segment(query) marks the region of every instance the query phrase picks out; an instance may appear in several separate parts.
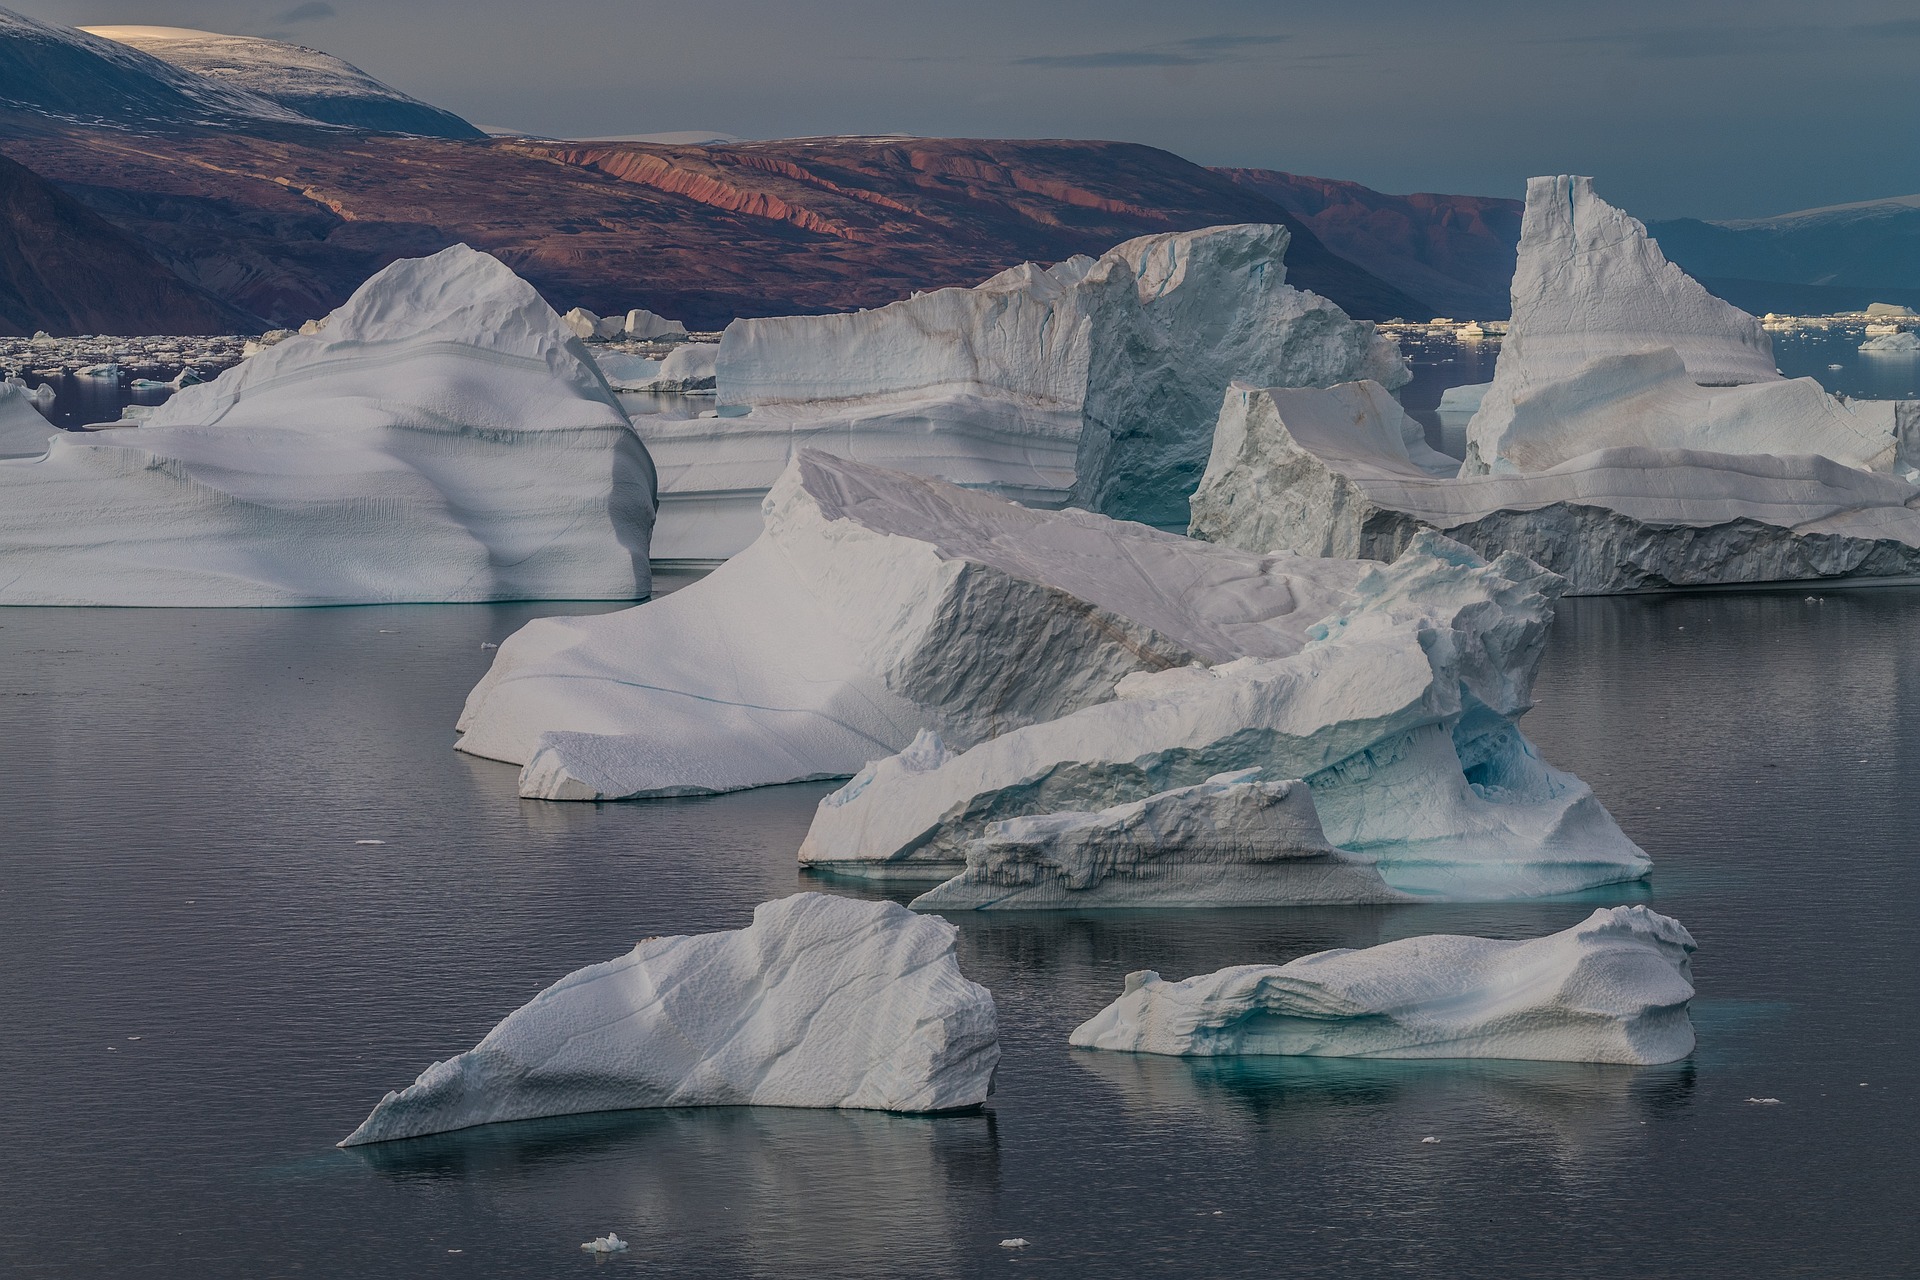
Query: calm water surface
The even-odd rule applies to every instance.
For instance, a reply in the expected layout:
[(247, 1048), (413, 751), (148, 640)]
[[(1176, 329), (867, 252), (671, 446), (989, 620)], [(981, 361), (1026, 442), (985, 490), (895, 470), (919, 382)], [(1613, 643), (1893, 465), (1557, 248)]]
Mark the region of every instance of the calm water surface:
[[(655, 804), (561, 805), (518, 801), (513, 769), (453, 754), (450, 724), (498, 640), (549, 606), (230, 611), (0, 609), (0, 1272), (10, 1276), (556, 1276), (594, 1271), (683, 1276), (1810, 1276), (1914, 1274), (1920, 1158), (1916, 828), (1920, 826), (1920, 591), (1828, 590), (1570, 601), (1557, 627), (1529, 728), (1550, 757), (1585, 776), (1657, 862), (1650, 900), (1697, 935), (1699, 1052), (1659, 1069), (1482, 1063), (1192, 1063), (1070, 1052), (1064, 1038), (1143, 966), (1174, 976), (1442, 930), (1519, 938), (1565, 927), (1615, 895), (1570, 903), (962, 919), (962, 966), (996, 993), (1005, 1040), (998, 1092), (983, 1114), (941, 1119), (740, 1109), (573, 1118), (345, 1152), (330, 1145), (430, 1061), (462, 1050), (549, 981), (653, 934), (740, 927), (757, 901), (811, 887), (792, 858), (823, 784)], [(632, 1251), (598, 1264), (577, 1245), (613, 1229)]]

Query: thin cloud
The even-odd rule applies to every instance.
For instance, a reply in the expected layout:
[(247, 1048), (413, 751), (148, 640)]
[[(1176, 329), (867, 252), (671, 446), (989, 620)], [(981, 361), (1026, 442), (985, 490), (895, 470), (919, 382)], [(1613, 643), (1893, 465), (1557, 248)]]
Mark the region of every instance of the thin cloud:
[(1291, 40), (1291, 35), (1220, 33), (1135, 49), (1052, 55), (1037, 55), (1014, 59), (1015, 65), (1055, 68), (1095, 69), (1155, 67), (1183, 67), (1242, 60), (1245, 51), (1281, 44)]

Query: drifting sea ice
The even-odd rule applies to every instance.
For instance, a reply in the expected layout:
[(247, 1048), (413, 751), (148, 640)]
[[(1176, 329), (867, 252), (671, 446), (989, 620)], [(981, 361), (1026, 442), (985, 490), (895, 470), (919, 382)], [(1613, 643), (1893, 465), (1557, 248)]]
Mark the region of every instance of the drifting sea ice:
[(1581, 924), (1544, 938), (1515, 942), (1449, 935), (1418, 936), (1366, 949), (1323, 951), (1280, 966), (1245, 965), (1170, 983), (1149, 970), (1130, 974), (1121, 997), (1071, 1033), (1070, 1043), (1081, 1048), (1186, 1056), (1273, 1055), (1392, 1058), (1496, 1058), (1651, 1065), (1678, 1060), (1692, 1051), (1696, 1038), (1686, 1009), (1694, 994), (1689, 957), (1696, 943), (1678, 922), (1639, 905), (1597, 910)]
[(757, 906), (752, 924), (740, 930), (642, 940), (629, 955), (571, 973), (502, 1021), (472, 1050), (429, 1067), (410, 1088), (388, 1094), (341, 1146), (393, 1140), (505, 1121), (633, 1108), (751, 1105), (938, 1112), (978, 1106), (989, 1095), (999, 1051), (992, 995), (962, 976), (954, 953), (955, 927), (895, 905), (805, 893)]

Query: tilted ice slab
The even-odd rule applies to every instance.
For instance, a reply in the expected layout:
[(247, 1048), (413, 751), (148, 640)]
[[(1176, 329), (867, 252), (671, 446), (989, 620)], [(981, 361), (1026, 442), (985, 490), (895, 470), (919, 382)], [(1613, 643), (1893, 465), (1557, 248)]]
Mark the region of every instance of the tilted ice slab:
[(36, 457), (46, 453), (51, 438), (61, 432), (36, 407), (31, 393), (20, 382), (0, 382), (0, 457)]
[(1492, 1058), (1632, 1064), (1658, 1064), (1686, 1057), (1696, 1044), (1687, 1006), (1694, 994), (1689, 957), (1696, 943), (1680, 923), (1639, 905), (1598, 910), (1577, 926), (1543, 938), (1516, 942), (1431, 934), (1360, 950), (1338, 949), (1310, 955), (1281, 966), (1245, 965), (1170, 983), (1148, 970), (1128, 975), (1123, 996), (1073, 1032), (1069, 1043), (1084, 1048), (1185, 1056), (1278, 1055), (1390, 1058)]
[(753, 546), (699, 582), (632, 610), (592, 617), (541, 619), (505, 642), (461, 717), (461, 750), (523, 765), (521, 795), (552, 799), (605, 799), (702, 793), (853, 774), (867, 762), (908, 746), (923, 727), (961, 745), (1110, 699), (1121, 676), (1202, 661), (1293, 653), (1306, 643), (1306, 629), (1345, 599), (1366, 565), (1248, 555), (1080, 511), (1037, 511), (944, 483), (803, 450), (766, 500), (765, 529)]
[(1193, 785), (1224, 772), (1259, 767), (1268, 778), (1305, 778), (1329, 843), (1375, 860), (1387, 885), (1405, 892), (1454, 898), (1499, 898), (1551, 894), (1641, 878), (1650, 865), (1582, 782), (1542, 762), (1513, 723), (1525, 710), (1560, 580), (1515, 555), (1487, 564), (1462, 547), (1427, 532), (1394, 565), (1367, 568), (1337, 609), (1310, 630), (1307, 645), (1292, 654), (1131, 675), (1119, 682), (1115, 700), (1002, 734), (956, 754), (926, 744), (874, 763), (821, 803), (799, 855), (803, 864), (848, 873), (904, 879), (944, 879), (967, 871), (970, 844), (1004, 819), (1098, 810)]
[(560, 980), (502, 1021), (473, 1050), (431, 1066), (406, 1090), (389, 1093), (341, 1146), (413, 1137), (504, 1121), (634, 1108), (748, 1105), (928, 1112), (976, 1107), (988, 1097), (999, 1054), (995, 1008), (989, 991), (962, 976), (954, 953), (955, 927), (897, 906), (807, 893), (757, 906), (752, 924), (738, 931), (647, 939), (622, 958), (584, 968)]
[(45, 457), (0, 463), (0, 604), (252, 606), (554, 598), (633, 598), (649, 591), (648, 536), (654, 511), (652, 463), (612, 392), (539, 294), (495, 259), (460, 245), (425, 259), (396, 262), (366, 282), (319, 332), (273, 345), (207, 384), (183, 390), (136, 427), (59, 435)]
[[(967, 871), (914, 900), (914, 910), (1151, 906), (1159, 908), (1375, 903), (1407, 899), (1384, 883), (1372, 859), (1332, 848), (1322, 830), (1304, 781), (1259, 782), (1253, 768), (1096, 812), (1054, 813), (997, 821), (966, 846)], [(928, 734), (914, 746), (924, 754), (939, 749)]]
[(677, 559), (722, 559), (746, 546), (757, 531), (758, 502), (799, 448), (811, 447), (938, 478), (1043, 508), (1066, 503), (1157, 523), (1177, 522), (1205, 459), (1217, 397), (1236, 375), (1275, 384), (1324, 384), (1369, 375), (1396, 386), (1408, 378), (1396, 346), (1328, 301), (1285, 284), (1286, 227), (1238, 225), (1138, 238), (1098, 258), (1075, 257), (1048, 269), (1025, 263), (970, 289), (940, 289), (867, 312), (735, 321), (722, 337), (717, 366), (719, 417), (645, 424), (661, 472), (663, 511), (657, 554)]
[[(1234, 388), (1225, 399), (1207, 475), (1192, 499), (1194, 535), (1252, 551), (1295, 551), (1307, 555), (1393, 559), (1423, 529), (1439, 530), (1489, 556), (1516, 551), (1566, 577), (1574, 594), (1596, 594), (1664, 587), (1841, 577), (1905, 576), (1920, 573), (1920, 490), (1902, 477), (1852, 468), (1819, 456), (1747, 454), (1639, 446), (1613, 447), (1575, 457), (1534, 474), (1449, 476), (1446, 459), (1418, 443), (1418, 426), (1379, 387), (1361, 383), (1323, 390)], [(1920, 437), (1920, 405), (1885, 402), (1899, 440)]]

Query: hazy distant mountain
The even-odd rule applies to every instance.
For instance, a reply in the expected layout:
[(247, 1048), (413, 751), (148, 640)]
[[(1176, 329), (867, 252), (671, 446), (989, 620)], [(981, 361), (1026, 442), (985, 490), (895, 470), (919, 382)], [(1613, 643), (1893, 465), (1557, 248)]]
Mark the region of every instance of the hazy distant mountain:
[(156, 127), (308, 125), (316, 123), (297, 111), (237, 87), (203, 77), (128, 46), (76, 30), (39, 22), (0, 8), (0, 106), (76, 123)]
[(1353, 182), (1296, 175), (1272, 170), (1223, 168), (1215, 171), (1281, 205), (1310, 226), (1327, 248), (1429, 304), (1429, 313), (1405, 317), (1424, 320), (1436, 315), (1477, 318), (1506, 318), (1510, 312), (1510, 285), (1514, 270), (1523, 201), (1490, 197), (1433, 194), (1387, 195)]
[(125, 233), (23, 167), (0, 156), (0, 335), (25, 336), (43, 329), (60, 337), (84, 333), (226, 333), (256, 327), (258, 323), (185, 284)]
[(89, 26), (80, 30), (140, 50), (183, 70), (274, 102), (309, 119), (352, 128), (451, 138), (482, 138), (484, 132), (452, 113), (413, 98), (385, 84), (339, 58), (307, 47), (263, 38), (233, 36), (173, 27), (133, 26)]
[[(1876, 300), (1901, 301), (1888, 292), (1920, 290), (1920, 194), (1799, 211), (1768, 218), (1716, 222), (1682, 219), (1648, 224), (1668, 257), (1696, 276), (1722, 279), (1760, 300), (1775, 299), (1760, 310), (1804, 310), (1813, 301), (1826, 311)], [(1762, 289), (1768, 283), (1813, 287), (1821, 292)]]

